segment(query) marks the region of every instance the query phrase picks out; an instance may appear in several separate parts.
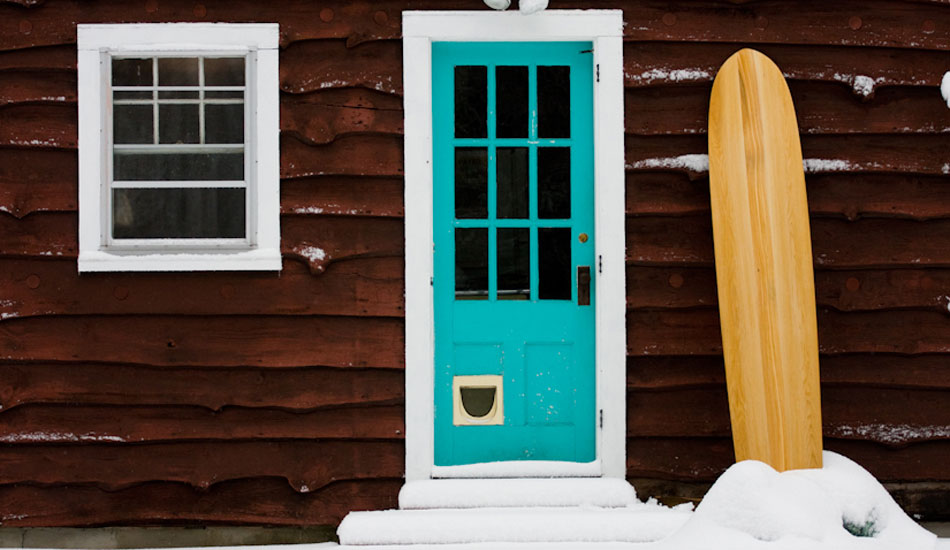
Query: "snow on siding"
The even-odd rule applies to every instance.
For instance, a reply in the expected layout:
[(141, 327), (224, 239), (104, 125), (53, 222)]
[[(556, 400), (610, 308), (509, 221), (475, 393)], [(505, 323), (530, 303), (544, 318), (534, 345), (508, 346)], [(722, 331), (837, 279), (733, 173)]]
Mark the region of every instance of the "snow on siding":
[(950, 425), (925, 425), (917, 426), (905, 424), (868, 423), (870, 424), (843, 425), (831, 427), (831, 437), (859, 437), (894, 445), (934, 439), (950, 438)]

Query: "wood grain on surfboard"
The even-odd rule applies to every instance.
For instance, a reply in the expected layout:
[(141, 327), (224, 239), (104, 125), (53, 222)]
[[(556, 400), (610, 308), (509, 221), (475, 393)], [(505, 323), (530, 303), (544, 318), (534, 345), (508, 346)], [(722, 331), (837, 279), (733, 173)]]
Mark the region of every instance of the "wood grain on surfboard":
[(757, 51), (743, 48), (724, 63), (714, 81), (709, 114), (710, 187), (717, 282), (732, 431), (737, 461), (756, 458), (779, 470), (821, 467), (822, 439), (814, 279), (807, 202), (800, 141), (793, 103), (782, 73), (772, 61)]

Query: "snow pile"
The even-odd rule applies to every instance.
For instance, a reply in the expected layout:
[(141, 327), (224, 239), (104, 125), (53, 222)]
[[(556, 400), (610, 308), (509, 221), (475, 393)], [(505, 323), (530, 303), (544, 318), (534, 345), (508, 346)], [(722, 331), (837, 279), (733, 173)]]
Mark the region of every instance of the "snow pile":
[(703, 499), (690, 521), (679, 531), (664, 541), (672, 547), (707, 548), (770, 548), (900, 549), (934, 549), (937, 537), (919, 526), (903, 512), (883, 487), (867, 471), (845, 457), (826, 451), (823, 456), (823, 469), (795, 470), (779, 473), (760, 461), (744, 461), (729, 468), (717, 481)]
[(943, 76), (940, 88), (943, 99), (947, 102), (948, 107), (950, 107), (950, 71), (948, 71)]

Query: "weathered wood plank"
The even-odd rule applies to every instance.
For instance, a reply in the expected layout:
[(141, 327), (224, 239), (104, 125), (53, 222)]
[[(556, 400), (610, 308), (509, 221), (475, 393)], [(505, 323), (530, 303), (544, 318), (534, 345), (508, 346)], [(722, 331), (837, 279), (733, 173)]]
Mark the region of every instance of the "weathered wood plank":
[(0, 459), (4, 464), (0, 484), (89, 485), (108, 491), (116, 491), (138, 484), (156, 481), (180, 482), (203, 490), (225, 481), (252, 478), (282, 478), (298, 493), (317, 492), (336, 481), (369, 480), (382, 478), (395, 479), (404, 475), (404, 445), (399, 441), (229, 441), (126, 445), (97, 444), (52, 448), (47, 445), (0, 445)]
[[(845, 355), (824, 355), (820, 357), (821, 379), (823, 386), (878, 387), (896, 389), (950, 390), (950, 365), (942, 354), (907, 356), (888, 354), (849, 354)], [(655, 391), (717, 387), (724, 387), (725, 382), (722, 356), (676, 356), (654, 357), (632, 356), (627, 359), (627, 386), (629, 391)]]
[[(17, 103), (75, 103), (77, 96), (76, 91), (77, 87), (76, 76), (74, 72), (46, 70), (40, 71), (31, 71), (18, 70), (14, 71), (4, 71), (0, 80), (0, 106)], [(0, 118), (7, 118), (4, 111), (0, 111)]]
[(47, 148), (62, 148), (75, 149), (78, 143), (77, 130), (77, 113), (75, 105), (63, 104), (51, 104), (43, 105), (23, 104), (0, 107), (0, 147)]
[(19, 217), (35, 211), (50, 210), (75, 210), (78, 191), (78, 163), (76, 151), (50, 149), (16, 148), (0, 148), (0, 219), (5, 218), (3, 214), (9, 213)]
[[(824, 437), (868, 441), (891, 447), (900, 447), (919, 442), (950, 440), (950, 391), (918, 389), (914, 390), (870, 387), (822, 386), (822, 411)], [(672, 391), (628, 392), (627, 434), (631, 437), (724, 437), (730, 434), (729, 412), (725, 385), (716, 388), (687, 389)]]
[(323, 175), (339, 175), (401, 177), (403, 173), (403, 145), (401, 136), (348, 136), (339, 138), (328, 145), (313, 147), (287, 135), (281, 137), (281, 177), (290, 179)]
[[(624, 43), (624, 73), (626, 87), (661, 86), (711, 82), (719, 68), (730, 55), (743, 47), (753, 47), (773, 59), (788, 79), (837, 82), (861, 99), (872, 97), (877, 89), (886, 86), (939, 86), (943, 73), (946, 53), (942, 51), (930, 51), (917, 47), (904, 49), (900, 48), (853, 47), (860, 44), (818, 47), (814, 44), (802, 44), (795, 38), (768, 45), (762, 41), (741, 39), (724, 43), (714, 43), (685, 37), (664, 42), (633, 41)], [(720, 32), (708, 21), (696, 22), (712, 32)], [(801, 14), (807, 18), (811, 13), (802, 9)], [(950, 45), (950, 35), (945, 34), (944, 38)], [(843, 26), (848, 21), (849, 15), (842, 20)]]
[(336, 482), (315, 493), (303, 494), (296, 492), (284, 480), (267, 478), (224, 482), (205, 490), (195, 489), (181, 483), (165, 482), (147, 483), (113, 493), (83, 485), (48, 487), (23, 484), (0, 486), (0, 516), (5, 517), (4, 527), (49, 527), (117, 525), (140, 525), (153, 523), (303, 525), (337, 525), (350, 510), (394, 509), (403, 479), (386, 479)]
[(401, 135), (403, 131), (402, 100), (398, 97), (360, 88), (327, 89), (304, 95), (282, 94), (280, 122), (282, 132), (290, 134), (310, 144), (327, 144), (340, 136), (352, 134), (390, 134)]
[(151, 316), (84, 316), (40, 318), (10, 319), (0, 325), (0, 361), (54, 361), (124, 363), (160, 366), (222, 366), (295, 367), (312, 366), (402, 368), (404, 359), (403, 324), (402, 319), (304, 316)]
[(316, 274), (324, 271), (331, 263), (351, 259), (375, 257), (404, 257), (403, 220), (398, 218), (339, 216), (284, 216), (281, 221), (281, 246), (283, 254), (306, 262), (312, 273)]
[(166, 314), (191, 315), (326, 315), (402, 317), (404, 313), (403, 294), (404, 261), (397, 257), (356, 259), (331, 265), (323, 275), (314, 277), (302, 262), (286, 262), (279, 277), (269, 273), (241, 272), (179, 273), (110, 273), (78, 275), (73, 261), (0, 260), (0, 324), (12, 318), (53, 315), (143, 315)]
[[(788, 83), (793, 98), (799, 129), (802, 134), (902, 134), (950, 132), (950, 110), (937, 108), (940, 97), (934, 98), (933, 87), (915, 86), (891, 86), (880, 89), (873, 98), (863, 102), (855, 98), (853, 93), (839, 83), (792, 80)], [(710, 88), (708, 83), (669, 87), (662, 86), (630, 88), (625, 92), (626, 131), (633, 134), (650, 135), (706, 134)]]
[[(815, 267), (839, 269), (903, 266), (916, 268), (925, 267), (950, 267), (950, 220), (934, 220), (925, 222), (899, 219), (864, 219), (852, 222), (838, 219), (814, 218), (810, 222)], [(714, 260), (709, 217), (705, 215), (679, 217), (645, 217), (627, 218), (627, 260), (630, 265), (711, 266)]]
[(341, 40), (315, 40), (291, 44), (281, 53), (280, 86), (282, 91), (299, 94), (326, 88), (337, 88), (360, 87), (398, 95), (402, 94), (402, 73), (401, 42), (397, 40), (379, 41), (349, 47)]
[(400, 403), (404, 397), (404, 377), (402, 372), (392, 369), (364, 369), (298, 368), (288, 369), (232, 367), (223, 368), (213, 367), (182, 368), (165, 366), (159, 368), (123, 365), (97, 364), (68, 364), (29, 363), (25, 364), (0, 364), (0, 403), (5, 411), (21, 405), (40, 404), (71, 404), (133, 406), (150, 405), (199, 406), (215, 412), (227, 406), (255, 408), (267, 407), (289, 411), (307, 411), (329, 407), (382, 405)]
[(281, 211), (285, 214), (307, 214), (373, 216), (402, 218), (404, 214), (403, 203), (404, 184), (402, 179), (394, 178), (369, 178), (328, 176), (287, 180), (281, 183)]
[[(950, 326), (946, 313), (912, 310), (893, 310), (843, 313), (825, 308), (818, 308), (819, 351), (826, 354), (865, 353), (892, 353), (909, 354), (950, 353)], [(628, 355), (640, 356), (675, 355), (717, 355), (721, 353), (721, 339), (718, 310), (714, 308), (684, 310), (632, 310), (627, 312), (627, 329)]]
[(400, 405), (324, 409), (303, 413), (271, 409), (254, 409), (239, 407), (227, 407), (217, 412), (198, 407), (176, 406), (123, 406), (23, 405), (0, 413), (0, 442), (7, 444), (143, 443), (148, 442), (218, 440), (337, 439), (402, 439), (404, 431), (404, 407)]
[[(900, 174), (842, 173), (810, 174), (806, 176), (809, 210), (813, 216), (840, 216), (852, 220), (864, 217), (898, 217), (922, 220), (950, 217), (950, 189), (944, 176), (924, 176)], [(708, 189), (708, 179), (704, 177), (692, 180), (682, 172), (627, 172), (626, 210), (628, 215), (671, 215), (675, 216), (708, 212), (710, 204)]]
[[(950, 145), (950, 134), (919, 134), (903, 135), (896, 139), (891, 135), (806, 135), (801, 137), (806, 173), (864, 172), (875, 173), (897, 173), (935, 175), (944, 175), (950, 171), (950, 166), (942, 155)], [(628, 134), (625, 139), (626, 167), (627, 171), (669, 171), (685, 173), (694, 179), (705, 176), (708, 171), (707, 147), (705, 135), (665, 136), (637, 136)]]
[[(950, 286), (950, 271), (943, 269), (911, 269), (873, 270), (820, 270), (815, 272), (816, 297), (818, 305), (845, 311), (862, 311), (903, 308), (928, 309), (945, 313), (950, 302), (945, 290)], [(627, 270), (627, 307), (632, 309), (645, 308), (685, 308), (714, 306), (718, 303), (715, 272), (710, 268), (636, 266)]]
[[(713, 481), (727, 468), (735, 462), (731, 438), (656, 438), (628, 438), (627, 453), (627, 476), (700, 481)], [(950, 449), (950, 443), (943, 441), (923, 442), (901, 448), (889, 448), (873, 442), (825, 438), (825, 448), (854, 460), (878, 479), (885, 482), (916, 481), (926, 481), (945, 478), (946, 473), (946, 456)]]
[(76, 47), (71, 45), (66, 45), (46, 47), (31, 47), (24, 49), (16, 49), (4, 51), (0, 47), (0, 70), (31, 70), (75, 72), (77, 64)]

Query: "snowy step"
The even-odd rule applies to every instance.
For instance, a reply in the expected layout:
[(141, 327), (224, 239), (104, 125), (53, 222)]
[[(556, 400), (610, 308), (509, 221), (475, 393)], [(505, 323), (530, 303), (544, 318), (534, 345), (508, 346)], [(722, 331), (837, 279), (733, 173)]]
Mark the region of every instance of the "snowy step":
[(673, 533), (689, 519), (691, 514), (684, 510), (676, 510), (637, 502), (634, 506), (622, 508), (571, 507), (495, 508), (423, 510), (397, 510), (350, 513), (339, 526), (338, 533), (341, 545), (365, 546), (479, 543), (566, 543), (648, 542), (661, 539)]
[(638, 503), (634, 489), (628, 482), (622, 479), (600, 478), (546, 478), (542, 479), (442, 479), (410, 482), (404, 485), (399, 494), (399, 508), (420, 510), (454, 508), (516, 507), (565, 507), (592, 506), (605, 508), (630, 506)]

